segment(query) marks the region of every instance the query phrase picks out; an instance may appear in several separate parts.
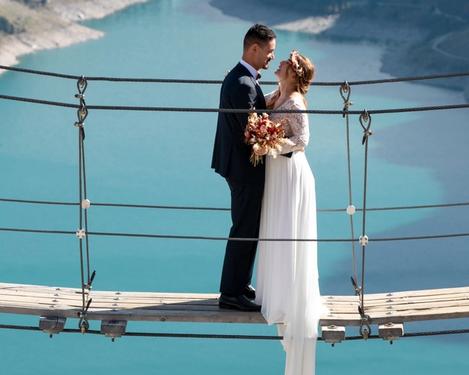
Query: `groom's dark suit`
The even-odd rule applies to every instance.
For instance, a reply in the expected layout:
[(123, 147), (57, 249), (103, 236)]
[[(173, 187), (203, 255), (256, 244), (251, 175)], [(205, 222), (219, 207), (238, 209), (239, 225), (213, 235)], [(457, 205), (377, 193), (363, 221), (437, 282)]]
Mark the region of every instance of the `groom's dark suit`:
[[(261, 207), (264, 185), (265, 168), (263, 163), (254, 167), (250, 161), (251, 147), (244, 143), (244, 132), (247, 122), (248, 114), (219, 113), (212, 160), (212, 168), (227, 180), (231, 193), (231, 212), (233, 224), (230, 231), (230, 237), (253, 238), (258, 238)], [(221, 293), (230, 296), (237, 296), (242, 294), (246, 286), (250, 283), (256, 251), (257, 241), (228, 241), (225, 255), (220, 288)], [(265, 109), (266, 105), (263, 93), (260, 87), (247, 69), (240, 62), (226, 76), (221, 88), (220, 103), (220, 108), (239, 109), (248, 109), (254, 107), (258, 109)]]

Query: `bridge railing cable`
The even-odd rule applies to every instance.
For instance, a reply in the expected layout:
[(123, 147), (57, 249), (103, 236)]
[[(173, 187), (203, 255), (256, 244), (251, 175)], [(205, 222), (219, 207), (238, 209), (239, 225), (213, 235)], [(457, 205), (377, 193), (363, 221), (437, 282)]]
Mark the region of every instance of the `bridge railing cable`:
[[(223, 241), (235, 241), (242, 242), (247, 241), (251, 242), (255, 241), (266, 242), (312, 242), (343, 243), (355, 241), (359, 241), (359, 238), (259, 238), (257, 237), (249, 238), (218, 236), (192, 235), (166, 234), (137, 233), (123, 232), (113, 232), (89, 231), (86, 235), (95, 236), (118, 237), (129, 237), (163, 239), (188, 240)], [(452, 238), (469, 237), (469, 232), (462, 232), (458, 233), (448, 233), (428, 235), (399, 236), (393, 237), (373, 237), (368, 239), (368, 242), (386, 242), (399, 241), (422, 240)], [(38, 233), (51, 234), (76, 235), (76, 231), (64, 230), (57, 230), (8, 227), (0, 227), (0, 232)]]
[[(156, 83), (179, 84), (214, 84), (218, 85), (222, 83), (222, 80), (183, 79), (151, 78), (137, 78), (94, 76), (86, 76), (87, 81), (129, 82), (138, 83)], [(453, 78), (469, 76), (469, 72), (455, 72), (450, 73), (426, 75), (403, 77), (399, 77), (387, 79), (365, 80), (348, 81), (349, 85), (366, 85), (405, 82)], [(0, 65), (0, 69), (10, 71), (65, 79), (78, 80), (83, 75), (76, 75), (59, 73), (32, 69), (22, 68)], [(341, 86), (343, 81), (320, 81), (312, 83), (312, 86)], [(277, 85), (276, 81), (262, 81), (261, 84), (270, 85)]]
[[(155, 112), (185, 112), (208, 113), (250, 113), (254, 112), (259, 113), (299, 113), (329, 115), (342, 115), (344, 110), (289, 110), (283, 109), (279, 110), (269, 109), (237, 109), (215, 108), (179, 107), (143, 106), (128, 106), (106, 105), (89, 105), (86, 107), (90, 110), (134, 111)], [(396, 113), (417, 112), (462, 109), (469, 108), (469, 103), (453, 104), (434, 106), (427, 106), (400, 108), (378, 109), (366, 110), (370, 114), (387, 114)], [(79, 105), (70, 103), (61, 102), (38, 99), (6, 95), (1, 94), (0, 99), (14, 101), (60, 107), (79, 109)], [(352, 115), (361, 115), (362, 111), (357, 110), (347, 112)]]
[[(175, 210), (213, 211), (230, 211), (229, 207), (194, 206), (178, 205), (162, 205), (142, 204), (120, 203), (113, 203), (93, 202), (93, 206), (105, 207), (124, 208), (156, 209)], [(428, 204), (420, 205), (406, 205), (398, 206), (376, 207), (367, 207), (366, 211), (388, 211), (407, 210), (428, 209), (445, 208), (464, 207), (469, 206), (469, 202), (456, 202), (454, 203)], [(16, 199), (10, 198), (0, 198), (0, 202), (9, 203), (14, 203), (38, 205), (76, 206), (80, 203), (69, 201), (59, 201), (37, 200)], [(338, 212), (342, 213), (346, 212), (347, 208), (317, 208), (317, 212), (329, 213)], [(355, 208), (358, 213), (364, 210), (359, 207)]]

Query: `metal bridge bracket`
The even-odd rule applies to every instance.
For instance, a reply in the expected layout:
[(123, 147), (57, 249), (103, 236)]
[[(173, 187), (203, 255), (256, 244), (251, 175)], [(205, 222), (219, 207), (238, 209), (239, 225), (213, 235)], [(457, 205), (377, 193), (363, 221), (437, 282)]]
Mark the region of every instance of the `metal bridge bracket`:
[(126, 329), (127, 321), (123, 320), (103, 320), (101, 323), (101, 333), (103, 333), (106, 337), (110, 337), (113, 341), (117, 338), (121, 337), (125, 333)]
[(60, 317), (49, 317), (41, 316), (39, 322), (39, 328), (43, 331), (48, 334), (49, 334), (51, 338), (53, 334), (57, 334), (63, 331), (66, 322), (66, 318)]
[(383, 338), (385, 340), (389, 340), (391, 344), (395, 340), (403, 336), (404, 334), (404, 328), (402, 323), (397, 324), (391, 323), (386, 323), (388, 324), (379, 325), (378, 330), (379, 328), (379, 337)]
[(321, 328), (323, 341), (330, 344), (333, 346), (337, 343), (339, 343), (344, 340), (345, 340), (345, 327), (341, 326), (329, 325), (331, 326), (322, 326)]

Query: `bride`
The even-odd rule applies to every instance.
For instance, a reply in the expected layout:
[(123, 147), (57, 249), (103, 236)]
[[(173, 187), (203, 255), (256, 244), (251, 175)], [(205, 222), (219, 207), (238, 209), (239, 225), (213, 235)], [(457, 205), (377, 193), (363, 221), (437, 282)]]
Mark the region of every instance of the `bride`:
[[(312, 375), (315, 370), (315, 353), (317, 329), (321, 306), (317, 266), (317, 242), (297, 241), (286, 242), (282, 241), (273, 242), (263, 241), (259, 243), (258, 255), (256, 303), (262, 304), (262, 314), (269, 324), (278, 324), (279, 334), (283, 336), (282, 344), (286, 352), (285, 375)], [(309, 127), (307, 113), (273, 113), (270, 117), (273, 122), (283, 122), (288, 142), (282, 148), (282, 156), (266, 158), (265, 184), (259, 238), (285, 238), (304, 239), (317, 238), (315, 180), (304, 152), (309, 140)], [(279, 83), (278, 89), (266, 96), (267, 108), (282, 110), (306, 110), (305, 95), (314, 77), (314, 66), (309, 59), (301, 55), (296, 51), (292, 51), (289, 59), (281, 62), (275, 74)]]

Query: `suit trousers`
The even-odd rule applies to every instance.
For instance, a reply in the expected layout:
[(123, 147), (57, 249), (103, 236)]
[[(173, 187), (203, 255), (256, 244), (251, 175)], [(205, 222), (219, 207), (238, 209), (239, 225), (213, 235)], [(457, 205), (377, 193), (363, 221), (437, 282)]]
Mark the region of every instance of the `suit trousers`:
[[(262, 200), (264, 187), (263, 184), (242, 184), (226, 178), (231, 192), (231, 207), (232, 225), (229, 236), (241, 238), (257, 238), (259, 234), (259, 230)], [(257, 245), (257, 241), (228, 241), (226, 249), (220, 287), (220, 293), (230, 296), (237, 296), (242, 294), (245, 287), (250, 284), (253, 271)]]
[[(264, 191), (264, 184), (251, 185), (234, 182), (227, 178), (226, 180), (231, 192), (231, 219), (233, 223), (230, 232), (230, 237), (249, 238), (257, 238), (259, 235), (259, 225), (261, 216), (262, 198)], [(229, 241), (226, 245), (225, 259), (223, 263), (223, 269), (221, 278), (220, 289), (220, 293), (230, 296), (237, 296), (243, 294), (244, 288), (250, 283), (256, 255), (257, 241)]]

